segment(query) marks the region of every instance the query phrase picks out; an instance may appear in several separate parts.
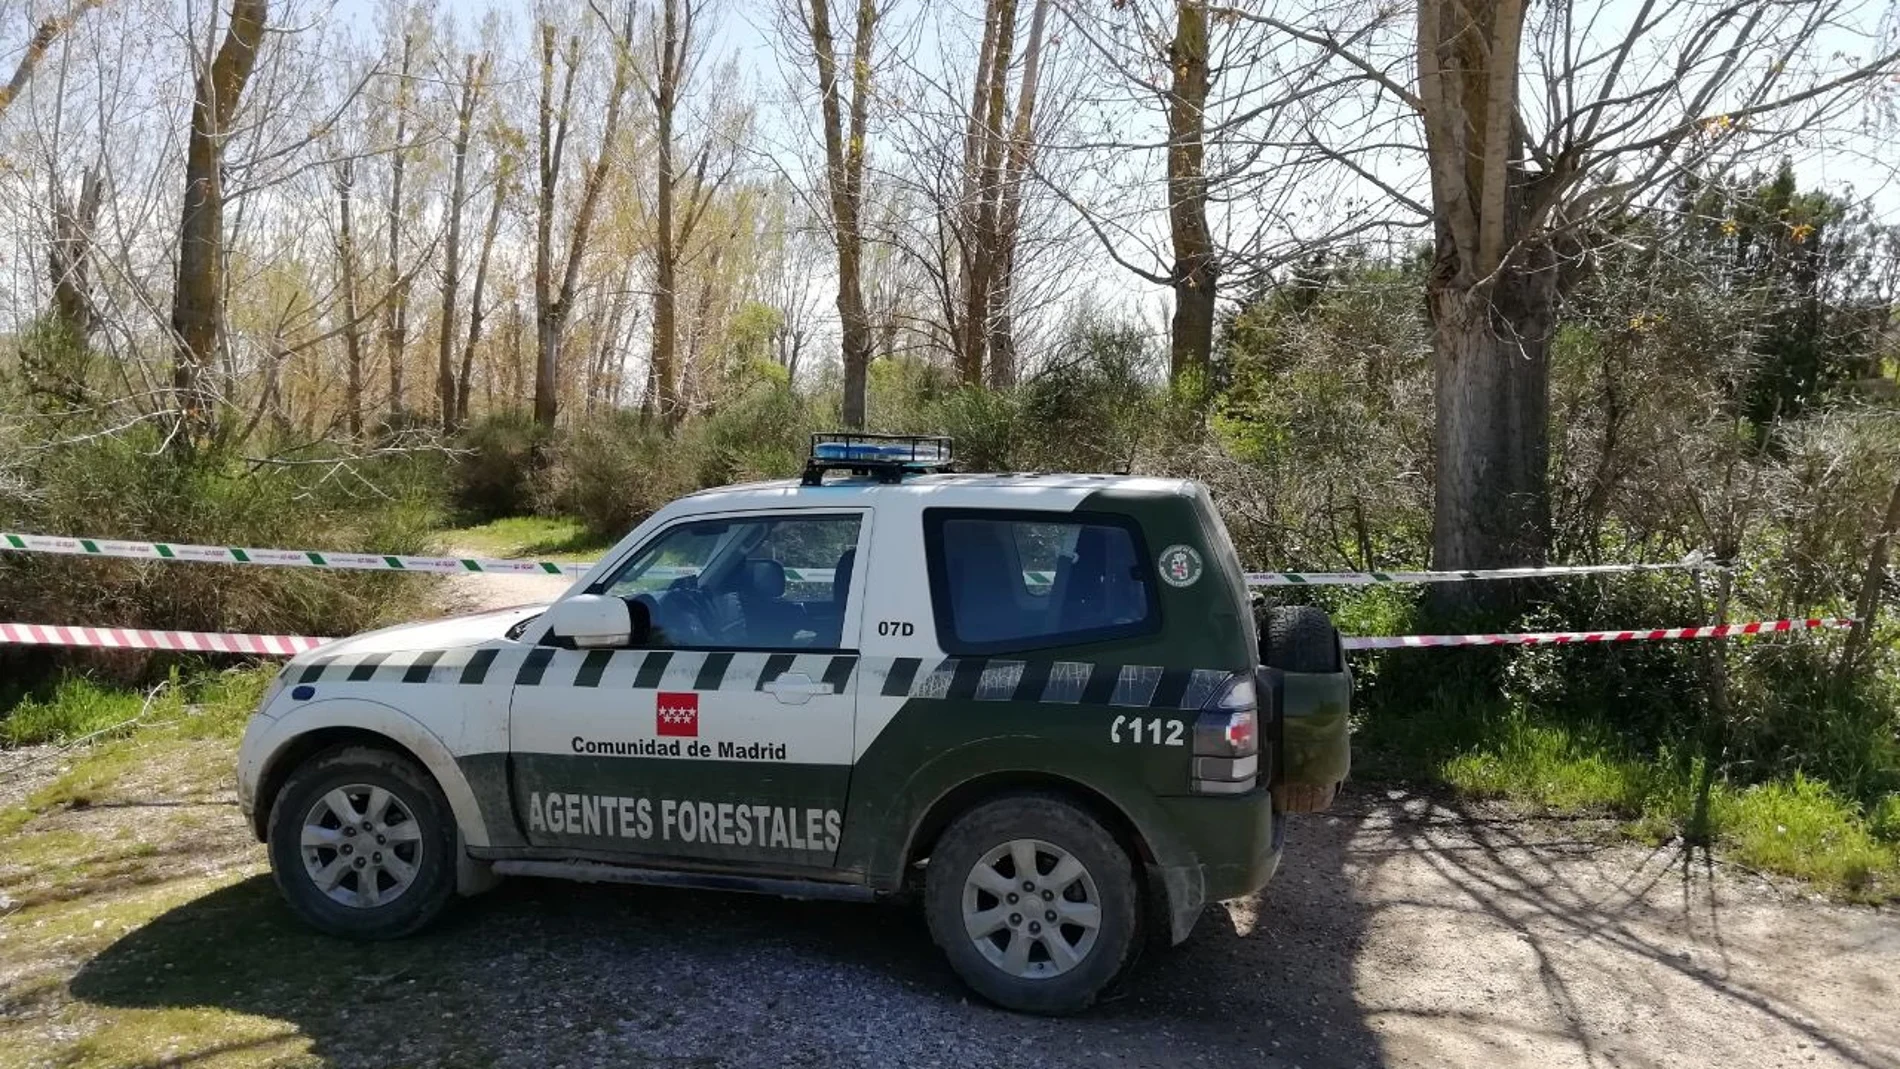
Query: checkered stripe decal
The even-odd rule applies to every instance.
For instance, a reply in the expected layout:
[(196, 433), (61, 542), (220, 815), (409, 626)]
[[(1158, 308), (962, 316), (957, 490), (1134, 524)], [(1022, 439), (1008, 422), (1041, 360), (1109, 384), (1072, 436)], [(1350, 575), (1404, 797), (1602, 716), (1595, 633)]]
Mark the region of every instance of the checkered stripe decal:
[(379, 683), (478, 685), (507, 680), (519, 686), (718, 691), (757, 690), (786, 673), (800, 673), (843, 690), (856, 674), (862, 693), (889, 698), (1026, 702), (1176, 709), (1199, 709), (1231, 675), (1227, 671), (1062, 661), (973, 658), (864, 658), (851, 654), (820, 654), (602, 650), (578, 651), (538, 648), (411, 651), (347, 656), (319, 656), (298, 671), (294, 683)]

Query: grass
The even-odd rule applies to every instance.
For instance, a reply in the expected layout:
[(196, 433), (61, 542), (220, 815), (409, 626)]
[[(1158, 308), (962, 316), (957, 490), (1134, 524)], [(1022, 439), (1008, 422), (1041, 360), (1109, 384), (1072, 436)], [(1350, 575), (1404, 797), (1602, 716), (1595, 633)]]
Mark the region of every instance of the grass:
[(9, 713), (0, 714), (0, 746), (13, 747), (46, 743), (64, 743), (115, 729), (130, 730), (136, 723), (165, 721), (200, 738), (240, 729), (278, 666), (265, 665), (233, 672), (206, 673), (183, 685), (176, 670), (166, 684), (144, 692), (103, 685), (88, 676), (70, 676), (60, 680), (48, 694), (24, 697)]
[(482, 525), (444, 530), (438, 538), (447, 545), (486, 556), (502, 558), (551, 558), (562, 562), (593, 559), (606, 552), (612, 545), (589, 534), (578, 520), (532, 516), (503, 518)]
[[(238, 739), (275, 666), (185, 677), (166, 687), (149, 716), (124, 732), (57, 756), (71, 765), (0, 814), (0, 1069), (56, 1064), (74, 1069), (175, 1064), (214, 1067), (311, 1066), (341, 1061), (353, 1064), (416, 1064), (429, 1052), (446, 1052), (444, 1065), (494, 1064), (490, 1038), (469, 1034), (463, 1022), (479, 1011), (468, 985), (495, 970), (491, 938), (458, 938), (453, 927), (412, 940), (410, 956), (392, 954), (387, 944), (342, 944), (307, 931), (283, 909), (258, 847), (231, 799), (231, 775)], [(54, 720), (73, 724), (111, 693), (90, 683), (67, 683), (42, 700)], [(130, 691), (116, 708), (137, 711), (145, 695)], [(22, 757), (0, 751), (0, 771)]]
[[(1593, 812), (1621, 819), (1632, 836), (1658, 841), (1681, 835), (1692, 821), (1694, 769), (1663, 759), (1642, 759), (1629, 754), (1605, 733), (1574, 730), (1521, 717), (1496, 719), (1486, 737), (1436, 762), (1435, 776), (1467, 796), (1498, 799), (1553, 812)], [(1746, 786), (1718, 781), (1711, 791), (1709, 829), (1724, 857), (1751, 868), (1810, 881), (1851, 899), (1874, 902), (1900, 900), (1900, 805), (1892, 795), (1868, 812), (1824, 783), (1799, 775)]]
[(11, 746), (66, 742), (135, 720), (147, 709), (146, 695), (140, 692), (104, 687), (85, 677), (71, 677), (60, 682), (52, 693), (42, 698), (26, 697), (0, 723), (0, 743)]

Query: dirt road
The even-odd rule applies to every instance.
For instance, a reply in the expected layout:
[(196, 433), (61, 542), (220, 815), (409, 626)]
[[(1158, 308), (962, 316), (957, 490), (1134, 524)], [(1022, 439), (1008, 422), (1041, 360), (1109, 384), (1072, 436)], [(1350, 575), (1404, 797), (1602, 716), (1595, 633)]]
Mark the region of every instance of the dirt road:
[[(144, 763), (87, 792), (85, 806), (43, 814), (0, 845), (0, 1065), (195, 1065), (868, 1067), (1595, 1066), (1900, 1066), (1900, 919), (1893, 912), (1824, 903), (1791, 886), (1721, 866), (1682, 866), (1677, 851), (1622, 845), (1598, 822), (1535, 820), (1397, 789), (1352, 786), (1331, 815), (1295, 819), (1280, 875), (1259, 897), (1210, 907), (1188, 944), (1152, 955), (1111, 999), (1078, 1019), (1048, 1020), (1008, 1015), (973, 1000), (943, 965), (914, 907), (789, 902), (731, 894), (597, 887), (518, 879), (457, 907), (431, 932), (396, 944), (351, 945), (316, 937), (290, 919), (229, 796), (230, 742), (207, 741), (185, 756)], [(564, 581), (473, 576), (448, 581), (448, 608), (466, 610), (552, 598)], [(20, 778), (53, 774), (68, 758), (59, 754)]]
[(942, 965), (914, 909), (518, 880), (457, 907), (435, 931), (404, 942), (359, 947), (318, 938), (290, 921), (230, 805), (176, 806), (159, 782), (137, 776), (119, 797), (37, 819), (26, 834), (83, 835), (91, 827), (136, 828), (138, 866), (52, 888), (0, 869), (17, 913), (0, 924), (0, 1064), (143, 1064), (160, 1055), (197, 1064), (595, 1066), (1663, 1066), (1900, 1066), (1900, 917), (1870, 909), (1830, 905), (1742, 873), (1673, 868), (1674, 852), (1601, 843), (1595, 825), (1512, 819), (1394, 790), (1357, 788), (1334, 814), (1296, 823), (1281, 876), (1257, 899), (1210, 908), (1190, 943), (1151, 957), (1113, 999), (1075, 1020), (1020, 1018), (974, 1002)]

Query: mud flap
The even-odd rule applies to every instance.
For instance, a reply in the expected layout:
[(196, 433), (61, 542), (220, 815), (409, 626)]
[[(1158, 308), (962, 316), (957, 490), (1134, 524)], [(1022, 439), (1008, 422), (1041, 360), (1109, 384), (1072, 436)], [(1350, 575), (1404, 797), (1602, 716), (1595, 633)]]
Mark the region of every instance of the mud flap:
[(1176, 866), (1155, 866), (1150, 872), (1159, 871), (1169, 922), (1169, 940), (1171, 945), (1178, 945), (1187, 939), (1206, 904), (1206, 896), (1204, 875), (1199, 864)]
[(457, 862), (455, 881), (456, 893), (463, 897), (471, 897), (489, 891), (500, 882), (501, 876), (495, 873), (492, 863), (472, 857), (468, 853), (466, 841), (458, 828), (456, 840)]

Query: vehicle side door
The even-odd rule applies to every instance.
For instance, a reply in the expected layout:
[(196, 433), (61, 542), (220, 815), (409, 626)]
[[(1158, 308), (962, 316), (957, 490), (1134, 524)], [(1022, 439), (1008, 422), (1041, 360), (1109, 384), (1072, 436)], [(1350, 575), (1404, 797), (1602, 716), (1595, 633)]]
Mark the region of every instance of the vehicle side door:
[(543, 646), (533, 651), (516, 680), (512, 697), (510, 741), (514, 803), (532, 846), (574, 855), (707, 861), (777, 870), (830, 869), (835, 862), (852, 765), (861, 575), (854, 563), (870, 535), (869, 509), (735, 513), (684, 518), (661, 529), (585, 592), (623, 598), (648, 627), (628, 648), (580, 650)]

